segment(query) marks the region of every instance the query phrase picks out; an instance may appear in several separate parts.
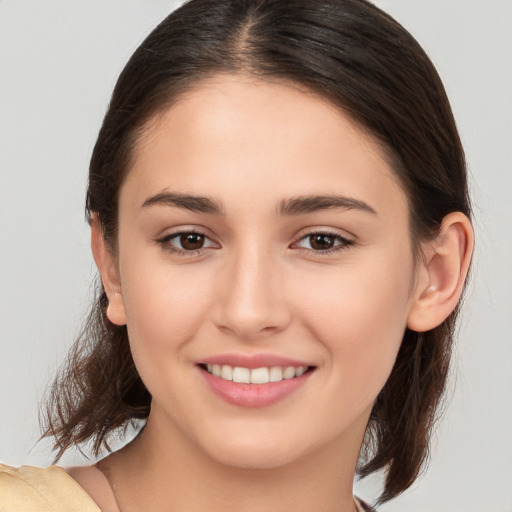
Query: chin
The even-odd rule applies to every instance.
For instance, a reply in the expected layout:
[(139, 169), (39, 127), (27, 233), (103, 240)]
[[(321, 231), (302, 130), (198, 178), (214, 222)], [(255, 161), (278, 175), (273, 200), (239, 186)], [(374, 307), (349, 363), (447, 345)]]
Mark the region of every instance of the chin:
[(297, 448), (300, 444), (286, 442), (290, 439), (277, 438), (271, 439), (254, 436), (246, 436), (242, 437), (226, 436), (226, 438), (206, 448), (206, 452), (211, 459), (224, 466), (228, 466), (236, 468), (252, 470), (274, 469), (288, 465), (298, 458), (299, 452)]
[(269, 453), (268, 450), (255, 449), (250, 451), (247, 450), (243, 451), (231, 450), (226, 452), (211, 454), (212, 458), (221, 465), (236, 468), (250, 470), (266, 470), (275, 469), (289, 465), (296, 459), (297, 454), (294, 455), (281, 453), (277, 454), (275, 452)]

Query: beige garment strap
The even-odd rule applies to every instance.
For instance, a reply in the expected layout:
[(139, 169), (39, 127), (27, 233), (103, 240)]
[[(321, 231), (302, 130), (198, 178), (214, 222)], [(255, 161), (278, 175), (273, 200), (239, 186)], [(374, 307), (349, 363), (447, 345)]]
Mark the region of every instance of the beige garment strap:
[(101, 512), (99, 508), (83, 489), (60, 467), (54, 466), (45, 469), (29, 466), (24, 466), (16, 468), (0, 464), (0, 512)]

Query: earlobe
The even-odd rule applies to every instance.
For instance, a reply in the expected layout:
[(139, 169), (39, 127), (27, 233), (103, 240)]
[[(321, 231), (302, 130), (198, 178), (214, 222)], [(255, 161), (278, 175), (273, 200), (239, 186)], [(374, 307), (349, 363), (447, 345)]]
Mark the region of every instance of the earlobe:
[(454, 212), (447, 215), (443, 220), (439, 234), (433, 241), (425, 244), (424, 250), (425, 260), (421, 266), (410, 312), (408, 318), (407, 327), (413, 331), (422, 332), (435, 328), (439, 325), (448, 317), (458, 304), (469, 268), (473, 251), (474, 235), (470, 220), (460, 212)]
[(108, 299), (108, 304), (106, 313), (109, 320), (116, 325), (126, 325), (126, 315), (117, 266), (114, 256), (108, 247), (104, 239), (102, 227), (97, 215), (93, 215), (91, 219), (91, 246), (94, 259), (97, 267), (100, 274), (103, 286)]

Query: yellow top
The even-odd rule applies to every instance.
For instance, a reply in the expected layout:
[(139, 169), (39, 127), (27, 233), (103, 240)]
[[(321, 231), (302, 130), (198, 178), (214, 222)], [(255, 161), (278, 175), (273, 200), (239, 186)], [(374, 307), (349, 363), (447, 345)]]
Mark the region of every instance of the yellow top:
[(0, 464), (0, 512), (101, 512), (95, 503), (76, 481), (72, 478), (61, 468), (57, 466), (52, 466), (44, 469), (30, 466), (24, 466), (16, 468)]

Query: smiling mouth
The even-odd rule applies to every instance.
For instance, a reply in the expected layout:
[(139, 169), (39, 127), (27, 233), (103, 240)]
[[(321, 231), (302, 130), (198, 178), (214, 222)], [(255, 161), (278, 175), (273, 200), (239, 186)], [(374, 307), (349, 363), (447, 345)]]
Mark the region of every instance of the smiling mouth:
[(254, 368), (227, 365), (211, 364), (200, 364), (199, 367), (204, 371), (223, 380), (243, 384), (263, 384), (274, 383), (294, 379), (314, 370), (314, 366), (285, 366), (287, 367), (278, 366)]

